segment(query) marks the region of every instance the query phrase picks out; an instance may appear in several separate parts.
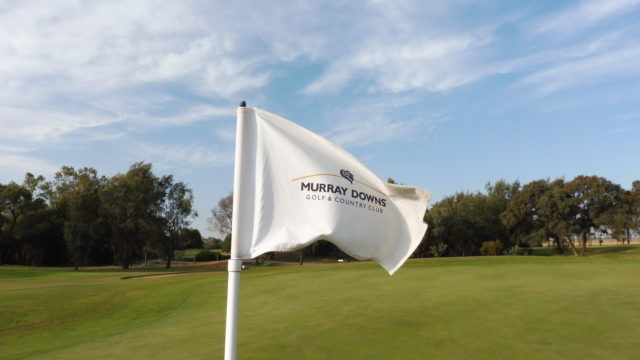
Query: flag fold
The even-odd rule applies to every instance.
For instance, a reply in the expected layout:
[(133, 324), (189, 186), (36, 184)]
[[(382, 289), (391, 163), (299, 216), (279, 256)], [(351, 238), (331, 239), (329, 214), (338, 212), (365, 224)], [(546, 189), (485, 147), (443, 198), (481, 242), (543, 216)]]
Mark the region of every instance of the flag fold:
[(320, 239), (330, 241), (346, 253), (357, 259), (373, 259), (391, 274), (397, 270), (415, 250), (425, 234), (428, 225), (422, 221), (431, 195), (427, 191), (414, 187), (385, 183), (359, 161), (339, 146), (312, 132), (281, 117), (256, 108), (240, 107), (238, 111), (232, 252), (238, 259), (250, 259), (270, 251), (295, 251)]

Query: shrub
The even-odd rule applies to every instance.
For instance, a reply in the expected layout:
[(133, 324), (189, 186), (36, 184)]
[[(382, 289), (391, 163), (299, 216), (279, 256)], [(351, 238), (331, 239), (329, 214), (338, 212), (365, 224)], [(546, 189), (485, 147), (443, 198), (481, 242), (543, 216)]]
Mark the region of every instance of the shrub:
[(494, 241), (483, 242), (481, 247), (480, 250), (481, 254), (487, 256), (494, 256), (500, 254), (501, 254), (503, 246), (502, 242), (499, 240)]
[(231, 234), (227, 234), (224, 239), (221, 245), (221, 249), (226, 252), (230, 252), (231, 248)]
[(443, 256), (447, 248), (447, 244), (444, 243), (444, 242), (440, 242), (436, 244), (429, 247), (430, 251), (430, 252), (434, 257), (438, 257)]
[(195, 255), (195, 260), (198, 261), (210, 261), (221, 260), (225, 260), (229, 259), (229, 255), (224, 255), (217, 252), (206, 250), (202, 250)]
[(526, 246), (522, 246), (514, 245), (514, 246), (510, 248), (505, 251), (505, 255), (519, 256), (524, 255), (529, 255), (532, 253), (532, 249), (530, 247)]

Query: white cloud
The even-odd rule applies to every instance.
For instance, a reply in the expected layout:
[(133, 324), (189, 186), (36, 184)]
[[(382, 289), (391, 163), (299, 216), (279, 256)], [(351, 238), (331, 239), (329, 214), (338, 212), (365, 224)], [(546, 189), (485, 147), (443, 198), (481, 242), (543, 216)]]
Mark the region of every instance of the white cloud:
[[(52, 1), (48, 2), (26, 2), (21, 6), (6, 10), (0, 16), (3, 29), (0, 36), (0, 76), (6, 80), (0, 88), (0, 94), (20, 92), (30, 98), (46, 98), (51, 92), (97, 94), (111, 90), (143, 84), (173, 81), (184, 83), (196, 90), (226, 96), (247, 88), (254, 88), (263, 85), (266, 74), (257, 69), (259, 62), (238, 47), (239, 39), (231, 32), (218, 31), (215, 13), (211, 21), (201, 14), (193, 2), (166, 2), (160, 6), (154, 1), (118, 1), (106, 2), (82, 1), (76, 2)], [(246, 78), (259, 79), (252, 84)]]
[(235, 117), (235, 109), (230, 107), (219, 107), (207, 105), (197, 104), (182, 110), (182, 111), (177, 114), (169, 115), (154, 115), (150, 114), (136, 115), (131, 115), (130, 118), (140, 124), (155, 126), (174, 126), (187, 125), (199, 122), (212, 120), (212, 119), (220, 117)]
[[(248, 93), (256, 97), (267, 96), (255, 91), (266, 86), (288, 71), (283, 67), (292, 62), (325, 67), (325, 71), (312, 79), (302, 90), (304, 94), (314, 95), (354, 89), (356, 96), (378, 94), (387, 96), (446, 93), (497, 73), (518, 73), (519, 84), (541, 96), (583, 84), (599, 82), (626, 73), (635, 74), (635, 50), (610, 45), (622, 43), (614, 36), (584, 45), (552, 48), (536, 39), (524, 49), (516, 48), (505, 53), (498, 29), (502, 24), (512, 22), (513, 16), (505, 12), (493, 12), (468, 0), (343, 2), (320, 3), (304, 2), (283, 4), (270, 2), (206, 2), (191, 0), (158, 3), (150, 0), (97, 2), (86, 0), (52, 2), (25, 1), (0, 4), (0, 124), (3, 128), (0, 139), (13, 140), (12, 146), (21, 145), (20, 139), (32, 146), (70, 139), (89, 134), (88, 139), (99, 141), (121, 139), (131, 132), (156, 127), (188, 126), (193, 123), (234, 116), (228, 100)], [(591, 0), (531, 23), (533, 27), (524, 29), (537, 33), (569, 33), (602, 23), (637, 7), (640, 0), (614, 0), (607, 2)], [(398, 137), (404, 128), (421, 125), (420, 115), (411, 116), (417, 120), (399, 126), (389, 107), (370, 116), (371, 124), (387, 130), (386, 138)], [(352, 139), (348, 122), (335, 127), (335, 138), (358, 143), (384, 141), (381, 134)], [(225, 141), (233, 141), (233, 129), (222, 125), (214, 130)], [(375, 126), (358, 124), (362, 132)]]
[(352, 146), (360, 146), (390, 140), (410, 133), (415, 124), (410, 122), (394, 121), (383, 115), (366, 115), (358, 121), (347, 122), (336, 127), (327, 133), (327, 137), (337, 143), (347, 147)]
[(563, 90), (581, 86), (608, 82), (640, 76), (640, 46), (631, 47), (601, 52), (595, 55), (588, 56), (554, 65), (548, 67), (523, 78), (519, 83), (523, 86), (529, 86), (534, 88), (534, 96), (545, 96)]
[(17, 153), (24, 153), (33, 151), (34, 149), (30, 147), (19, 146), (15, 146), (4, 144), (0, 144), (0, 152)]
[(165, 170), (179, 170), (225, 166), (232, 164), (234, 160), (234, 156), (232, 151), (218, 151), (209, 147), (195, 144), (185, 145), (168, 145), (146, 144), (139, 144), (134, 152), (136, 158), (143, 158), (144, 161), (151, 162), (160, 169)]
[[(142, 130), (158, 127), (182, 126), (223, 117), (233, 117), (236, 109), (199, 104), (192, 105), (170, 115), (156, 115), (142, 111), (133, 112), (131, 108), (124, 107), (112, 102), (110, 106), (84, 109), (82, 113), (75, 113), (40, 109), (32, 110), (23, 108), (0, 106), (0, 126), (3, 130), (0, 134), (0, 139), (21, 144), (32, 144), (28, 147), (33, 150), (37, 144), (56, 144), (73, 142), (78, 143), (92, 141), (111, 141), (125, 137), (131, 129)], [(114, 128), (115, 124), (124, 126), (129, 130)], [(109, 112), (104, 110), (108, 108)]]
[(330, 65), (322, 76), (308, 85), (302, 92), (309, 94), (341, 91), (353, 78), (363, 78), (372, 82), (370, 89), (376, 92), (389, 92), (394, 93), (411, 90), (424, 90), (432, 92), (445, 92), (488, 75), (487, 68), (482, 62), (482, 48), (491, 42), (491, 37), (479, 30), (479, 34), (461, 34), (457, 36), (438, 37), (425, 34), (421, 37), (412, 36), (406, 39), (385, 39), (375, 42), (366, 42), (350, 53), (340, 57)]
[(575, 6), (538, 21), (533, 24), (532, 30), (536, 33), (552, 33), (557, 34), (570, 35), (599, 24), (612, 17), (619, 15), (637, 8), (640, 4), (640, 0), (586, 0)]
[(29, 143), (52, 142), (58, 141), (62, 137), (66, 135), (82, 129), (101, 127), (118, 122), (119, 118), (112, 118), (91, 113), (74, 114), (49, 110), (47, 111), (5, 106), (0, 106), (0, 127), (2, 130), (0, 133), (0, 139)]
[(36, 175), (43, 175), (46, 177), (52, 176), (59, 168), (42, 159), (33, 157), (0, 152), (0, 182), (6, 183), (12, 181), (20, 181), (28, 171)]
[(407, 139), (422, 135), (426, 132), (432, 131), (436, 126), (447, 118), (444, 113), (429, 113), (422, 111), (410, 112), (411, 116), (407, 117), (405, 109), (415, 104), (415, 99), (409, 98), (387, 98), (385, 102), (372, 100), (359, 102), (348, 107), (339, 109), (339, 114), (331, 117), (335, 119), (340, 119), (338, 123), (332, 124), (332, 128), (324, 134), (327, 138), (345, 147), (361, 146), (388, 141), (396, 141), (400, 138)]
[[(87, 138), (98, 141), (122, 138), (129, 130), (152, 126), (183, 126), (217, 117), (233, 116), (234, 108), (224, 104), (237, 95), (266, 85), (273, 77), (266, 65), (283, 60), (288, 61), (307, 53), (313, 55), (322, 40), (306, 41), (316, 36), (292, 36), (285, 25), (273, 26), (273, 18), (290, 18), (293, 27), (305, 28), (310, 22), (292, 15), (297, 11), (312, 13), (316, 8), (303, 5), (291, 7), (266, 4), (253, 7), (262, 9), (258, 14), (246, 13), (243, 4), (203, 3), (198, 1), (166, 2), (159, 6), (157, 2), (144, 0), (133, 3), (125, 0), (105, 2), (81, 1), (27, 1), (0, 4), (0, 129), (0, 139), (46, 145), (86, 135), (88, 129), (101, 129)], [(240, 13), (245, 13), (245, 21), (237, 21)], [(262, 16), (265, 11), (277, 16)], [(108, 127), (116, 124), (122, 125), (116, 129)]]
[(235, 131), (235, 126), (217, 126), (215, 130), (218, 137), (223, 140), (231, 143), (235, 141), (236, 134)]

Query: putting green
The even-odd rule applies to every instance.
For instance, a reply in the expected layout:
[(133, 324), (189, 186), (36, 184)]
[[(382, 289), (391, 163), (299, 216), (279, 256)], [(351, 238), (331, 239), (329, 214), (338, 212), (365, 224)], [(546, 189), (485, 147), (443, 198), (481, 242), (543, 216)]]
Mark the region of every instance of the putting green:
[[(640, 277), (640, 261), (635, 248), (621, 255), (583, 258), (561, 257), (496, 257), (411, 260), (391, 278), (376, 264), (368, 262), (344, 264), (264, 267), (251, 269), (242, 273), (238, 359), (627, 359), (640, 359)], [(85, 271), (0, 267), (0, 359), (222, 359), (223, 350), (226, 285), (226, 272), (189, 272), (177, 275), (121, 280), (123, 276), (132, 274), (115, 271)]]

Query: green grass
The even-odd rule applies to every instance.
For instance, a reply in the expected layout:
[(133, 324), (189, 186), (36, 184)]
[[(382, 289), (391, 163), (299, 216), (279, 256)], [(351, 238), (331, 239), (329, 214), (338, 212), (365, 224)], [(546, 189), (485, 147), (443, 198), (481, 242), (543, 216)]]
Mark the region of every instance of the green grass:
[(191, 259), (199, 252), (203, 250), (201, 249), (185, 249), (187, 250), (179, 251), (180, 254), (180, 252), (182, 253), (182, 257), (189, 259)]
[[(204, 249), (186, 249), (184, 250), (179, 250), (175, 252), (175, 259), (179, 261), (192, 261), (192, 260), (196, 255), (198, 253)], [(209, 249), (208, 251), (215, 253), (217, 253), (223, 255), (230, 255), (220, 249)]]
[[(636, 359), (640, 358), (640, 347), (636, 346), (640, 333), (640, 247), (617, 251), (603, 251), (586, 258), (560, 257), (497, 257), (412, 260), (391, 277), (371, 262), (255, 268), (242, 273), (238, 359)], [(186, 272), (180, 275), (123, 280), (124, 272), (0, 267), (0, 359), (222, 359), (226, 292), (226, 272)], [(138, 271), (133, 274), (157, 274), (161, 271)]]
[[(595, 246), (588, 246), (585, 255), (588, 257), (597, 257), (620, 258), (636, 258), (640, 259), (640, 245), (633, 245)], [(554, 253), (554, 249), (549, 247), (537, 247), (532, 249), (534, 256), (559, 256)], [(572, 250), (568, 248), (562, 256), (574, 256)], [(576, 250), (580, 251), (581, 247)]]

